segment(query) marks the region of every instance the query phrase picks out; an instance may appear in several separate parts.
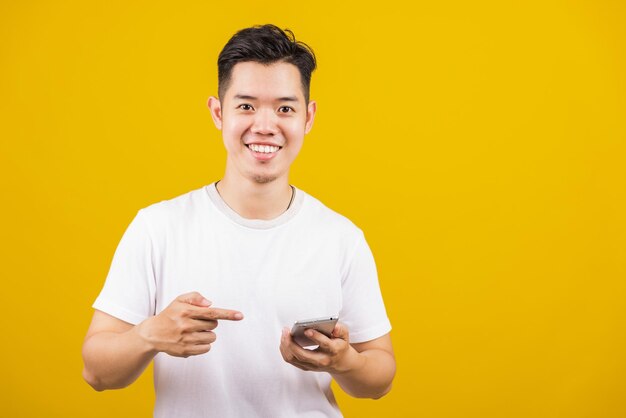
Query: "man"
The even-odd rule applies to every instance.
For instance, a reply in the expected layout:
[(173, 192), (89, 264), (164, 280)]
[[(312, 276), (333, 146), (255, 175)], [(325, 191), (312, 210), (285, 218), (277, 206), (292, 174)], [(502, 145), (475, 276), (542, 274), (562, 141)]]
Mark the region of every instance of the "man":
[[(378, 398), (388, 393), (396, 370), (389, 332), (391, 328), (380, 293), (374, 261), (362, 232), (345, 218), (322, 205), (317, 199), (288, 184), (289, 170), (313, 124), (317, 104), (309, 99), (310, 76), (316, 65), (312, 51), (292, 35), (270, 24), (241, 30), (226, 45), (218, 58), (219, 98), (211, 97), (208, 103), (215, 126), (221, 130), (228, 157), (223, 179), (182, 196), (141, 209), (121, 239), (103, 289), (94, 304), (95, 312), (83, 346), (84, 379), (97, 390), (121, 388), (131, 384), (154, 358), (156, 400), (155, 417), (296, 417), (341, 416), (330, 388), (331, 377), (351, 396)], [(297, 320), (338, 315), (340, 320), (329, 337), (312, 329), (306, 332), (319, 346), (315, 350), (300, 348), (285, 327)]]

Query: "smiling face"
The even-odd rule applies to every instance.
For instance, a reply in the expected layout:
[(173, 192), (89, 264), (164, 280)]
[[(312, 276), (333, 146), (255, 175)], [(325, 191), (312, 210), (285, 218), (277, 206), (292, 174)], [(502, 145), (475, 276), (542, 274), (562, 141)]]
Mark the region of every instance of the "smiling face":
[(287, 183), (289, 169), (302, 147), (304, 136), (312, 127), (316, 106), (314, 100), (306, 104), (298, 68), (293, 64), (282, 62), (266, 65), (256, 62), (240, 62), (233, 67), (230, 83), (221, 101), (213, 97), (208, 101), (212, 116), (217, 128), (222, 130), (223, 139), (228, 154), (225, 176), (249, 180), (262, 185), (282, 178)]

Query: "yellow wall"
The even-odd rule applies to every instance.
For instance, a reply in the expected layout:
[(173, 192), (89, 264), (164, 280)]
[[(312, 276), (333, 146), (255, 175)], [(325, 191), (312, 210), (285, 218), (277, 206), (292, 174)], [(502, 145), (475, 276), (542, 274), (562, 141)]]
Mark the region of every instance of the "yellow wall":
[(392, 394), (377, 402), (338, 397), (346, 416), (451, 417), (625, 417), (626, 329), (626, 11), (623, 1), (425, 2), (409, 7), (409, 2), (303, 2), (7, 1), (0, 3), (0, 171), (2, 250), (0, 415), (10, 417), (150, 417), (154, 398), (150, 373), (126, 390), (96, 393), (82, 381), (80, 347), (92, 313), (91, 304), (101, 287), (120, 236), (138, 209), (216, 181), (223, 172), (225, 154), (204, 102), (216, 91), (216, 58), (222, 46), (238, 28), (269, 21), (292, 30), (315, 49), (320, 63), (311, 91), (319, 106), (316, 124), (292, 172), (292, 182), (350, 218), (364, 230), (378, 262), (381, 283), (391, 319), (399, 369)]

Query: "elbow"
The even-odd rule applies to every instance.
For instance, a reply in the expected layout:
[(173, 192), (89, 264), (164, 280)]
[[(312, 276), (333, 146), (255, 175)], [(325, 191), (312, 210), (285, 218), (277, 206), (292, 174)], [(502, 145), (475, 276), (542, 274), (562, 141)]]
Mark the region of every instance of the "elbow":
[(389, 375), (388, 379), (383, 387), (381, 384), (381, 388), (370, 396), (367, 397), (374, 400), (381, 399), (391, 391), (396, 373), (396, 366), (394, 361), (390, 376)]
[(389, 383), (389, 385), (383, 388), (370, 388), (370, 389), (357, 392), (353, 391), (346, 391), (349, 395), (355, 398), (362, 399), (368, 399), (377, 400), (382, 398), (390, 392), (392, 387), (392, 383)]
[(376, 400), (380, 399), (386, 395), (391, 391), (393, 385), (393, 381), (395, 378), (396, 372), (396, 368), (395, 357), (393, 360), (392, 366), (390, 369), (390, 375), (388, 378), (386, 386), (383, 387), (382, 390), (377, 391), (374, 395), (368, 398)]
[(106, 389), (107, 389), (102, 383), (100, 379), (99, 379), (88, 371), (86, 367), (83, 370), (82, 375), (84, 380), (95, 390), (100, 392), (105, 390)]
[(383, 391), (377, 393), (370, 397), (370, 399), (377, 400), (382, 398), (390, 392), (392, 387), (392, 386), (391, 382)]
[(120, 389), (125, 388), (129, 386), (131, 382), (119, 381), (120, 382), (110, 381), (106, 381), (98, 377), (92, 373), (88, 371), (85, 366), (82, 373), (83, 378), (95, 391), (101, 392), (105, 390)]
[(106, 389), (102, 382), (92, 370), (88, 367), (91, 363), (89, 354), (89, 350), (88, 340), (87, 338), (82, 348), (83, 368), (82, 371), (82, 376), (86, 383), (90, 385), (93, 389), (99, 392)]

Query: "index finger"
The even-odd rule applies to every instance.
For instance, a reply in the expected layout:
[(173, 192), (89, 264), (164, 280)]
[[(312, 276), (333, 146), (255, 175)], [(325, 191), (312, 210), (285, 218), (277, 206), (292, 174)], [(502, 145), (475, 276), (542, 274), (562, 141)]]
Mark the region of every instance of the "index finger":
[(232, 320), (237, 321), (243, 319), (243, 315), (240, 311), (226, 309), (216, 308), (199, 308), (193, 316), (194, 319), (215, 320)]
[(331, 339), (324, 334), (314, 329), (307, 329), (304, 335), (319, 345), (322, 349), (327, 350), (329, 349), (331, 343)]

